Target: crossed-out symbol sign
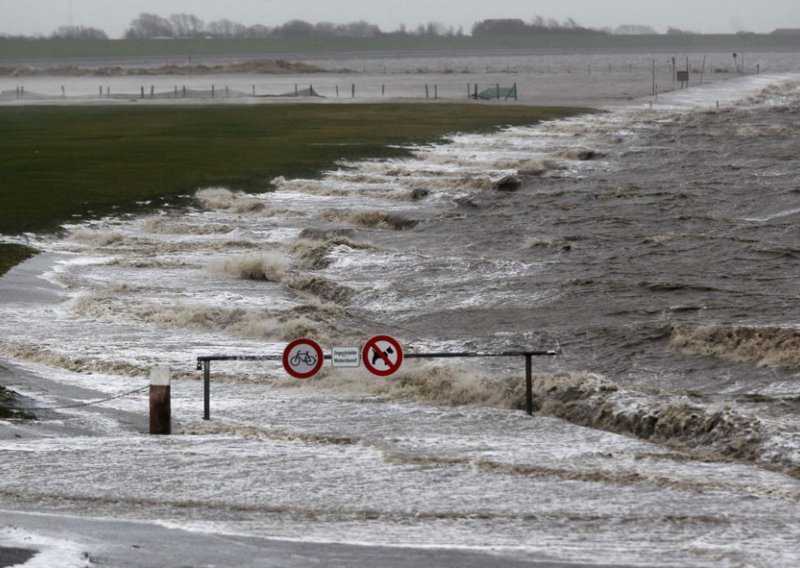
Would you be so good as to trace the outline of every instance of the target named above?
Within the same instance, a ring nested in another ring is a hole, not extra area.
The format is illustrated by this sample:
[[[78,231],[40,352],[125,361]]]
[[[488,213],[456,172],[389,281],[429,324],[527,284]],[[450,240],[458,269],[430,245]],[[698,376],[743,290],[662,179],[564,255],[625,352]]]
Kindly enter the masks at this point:
[[[322,367],[324,357],[321,346],[316,342],[307,338],[301,338],[291,342],[284,350],[282,358],[283,365],[286,371],[292,376],[299,379],[306,379],[311,377],[317,373]]]
[[[403,360],[403,350],[399,342],[392,337],[384,335],[379,335],[368,340],[365,344],[362,350],[362,360],[364,365],[367,370],[376,375],[384,377],[392,375],[399,370]]]

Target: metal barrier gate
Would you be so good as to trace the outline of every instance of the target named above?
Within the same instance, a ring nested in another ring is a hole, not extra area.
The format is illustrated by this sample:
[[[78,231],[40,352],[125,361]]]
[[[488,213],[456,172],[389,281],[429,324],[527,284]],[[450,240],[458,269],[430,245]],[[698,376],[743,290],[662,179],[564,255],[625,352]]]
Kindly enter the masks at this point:
[[[561,350],[531,350],[529,351],[511,351],[495,353],[466,352],[436,353],[404,353],[404,359],[439,359],[474,358],[523,357],[525,361],[525,377],[526,385],[525,408],[527,415],[533,415],[532,374],[532,357],[550,357],[560,355]],[[210,393],[211,361],[282,361],[282,355],[249,356],[245,355],[240,356],[214,355],[214,356],[197,356],[197,370],[203,370],[204,396],[204,409],[203,420],[210,420]],[[331,359],[331,354],[325,354],[323,358],[327,361]]]

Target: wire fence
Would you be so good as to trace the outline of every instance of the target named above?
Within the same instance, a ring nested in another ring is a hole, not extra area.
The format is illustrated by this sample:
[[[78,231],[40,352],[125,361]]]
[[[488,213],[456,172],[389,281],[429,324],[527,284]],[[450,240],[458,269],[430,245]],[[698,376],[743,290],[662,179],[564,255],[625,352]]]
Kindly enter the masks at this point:
[[[99,86],[94,93],[87,93],[85,88],[61,86],[57,91],[32,90],[23,86],[0,91],[0,102],[75,101],[142,101],[167,102],[201,100],[209,101],[275,99],[371,99],[389,97],[436,99],[516,99],[517,93],[516,82],[512,85],[496,83],[403,83],[353,83],[344,84],[303,85],[296,83],[292,85],[285,84],[269,87],[254,85],[248,87],[211,84],[204,88],[181,86],[176,85],[167,89],[153,85],[139,87],[137,91],[113,89],[109,86]]]
[[[149,386],[142,387],[123,393],[115,395],[102,399],[79,403],[74,403],[66,405],[46,407],[42,406],[38,407],[14,407],[12,410],[29,412],[38,411],[42,411],[59,410],[79,408],[91,406],[130,396],[144,391],[150,388]]]

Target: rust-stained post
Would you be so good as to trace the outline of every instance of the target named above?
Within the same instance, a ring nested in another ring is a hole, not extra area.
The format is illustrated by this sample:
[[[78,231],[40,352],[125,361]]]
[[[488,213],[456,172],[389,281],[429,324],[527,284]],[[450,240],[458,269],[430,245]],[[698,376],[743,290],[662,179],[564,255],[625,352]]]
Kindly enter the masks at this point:
[[[171,374],[169,367],[161,366],[157,366],[150,369],[150,434],[167,435],[171,434],[171,396],[170,392]]]
[[[204,392],[204,413],[203,420],[210,420],[210,361],[206,359],[203,363],[203,370]]]
[[[530,417],[533,413],[533,406],[532,383],[532,359],[533,355],[530,353],[525,353],[526,381],[526,412]]]

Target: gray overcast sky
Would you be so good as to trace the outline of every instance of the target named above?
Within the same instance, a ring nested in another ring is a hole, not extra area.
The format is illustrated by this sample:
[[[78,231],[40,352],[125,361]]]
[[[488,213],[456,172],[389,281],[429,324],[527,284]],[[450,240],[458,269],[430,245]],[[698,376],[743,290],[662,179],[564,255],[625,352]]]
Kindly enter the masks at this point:
[[[563,20],[571,16],[582,25],[592,27],[615,27],[621,24],[647,24],[662,32],[669,26],[710,33],[729,33],[739,31],[769,32],[778,27],[800,27],[800,2],[796,0],[392,0],[50,0],[0,0],[0,34],[47,35],[59,26],[71,23],[103,29],[112,37],[120,37],[133,19],[144,11],[166,17],[174,13],[192,13],[207,22],[225,18],[247,25],[258,24],[274,26],[292,19],[300,19],[315,23],[322,21],[341,23],[362,20],[377,24],[386,32],[404,24],[411,29],[419,24],[433,21],[469,31],[474,22],[489,18],[518,18],[529,20],[537,15]]]

